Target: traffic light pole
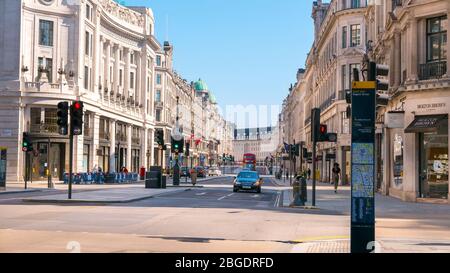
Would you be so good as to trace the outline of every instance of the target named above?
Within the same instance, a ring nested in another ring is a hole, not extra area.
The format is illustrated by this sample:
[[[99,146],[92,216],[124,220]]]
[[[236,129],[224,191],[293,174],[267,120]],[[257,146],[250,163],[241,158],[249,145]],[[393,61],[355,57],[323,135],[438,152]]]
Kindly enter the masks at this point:
[[[51,169],[50,160],[50,156],[51,140],[49,136],[48,141],[47,157],[47,161],[48,179],[48,188],[50,189],[54,188],[54,186],[52,182]]]
[[[313,174],[312,189],[312,206],[315,207],[316,205],[316,167],[317,162],[316,157],[316,147],[317,143],[315,139],[313,142],[312,152],[313,164],[312,176]]]
[[[68,199],[72,199],[72,181],[73,163],[73,139],[74,137],[72,132],[70,132],[69,135],[69,143],[70,141],[69,148],[69,173],[68,192]]]

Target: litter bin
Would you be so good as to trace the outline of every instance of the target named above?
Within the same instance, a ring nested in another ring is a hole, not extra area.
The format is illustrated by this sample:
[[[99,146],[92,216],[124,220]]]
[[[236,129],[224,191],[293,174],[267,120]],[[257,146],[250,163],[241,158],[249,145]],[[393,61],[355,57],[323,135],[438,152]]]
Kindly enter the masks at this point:
[[[115,183],[115,179],[116,175],[115,173],[107,173],[106,175],[105,173],[104,179],[105,179],[104,183],[107,184],[111,184]]]
[[[146,173],[145,186],[147,189],[152,188],[161,188],[161,174],[162,173],[158,172],[151,171]]]

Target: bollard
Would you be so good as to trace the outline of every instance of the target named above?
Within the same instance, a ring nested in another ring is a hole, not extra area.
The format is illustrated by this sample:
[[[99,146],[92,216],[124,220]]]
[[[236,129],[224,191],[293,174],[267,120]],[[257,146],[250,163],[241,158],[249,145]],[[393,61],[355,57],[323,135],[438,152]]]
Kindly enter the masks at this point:
[[[307,200],[307,182],[306,177],[301,177],[300,182],[301,180],[300,191],[300,197],[302,201],[303,204],[306,204]]]

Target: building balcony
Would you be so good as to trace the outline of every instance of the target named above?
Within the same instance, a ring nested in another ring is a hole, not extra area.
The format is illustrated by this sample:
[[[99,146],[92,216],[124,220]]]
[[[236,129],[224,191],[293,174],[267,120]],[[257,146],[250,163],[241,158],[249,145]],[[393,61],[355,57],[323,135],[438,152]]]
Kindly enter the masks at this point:
[[[442,78],[447,72],[447,62],[445,61],[438,61],[440,62],[435,62],[423,64],[420,65],[419,70],[419,80],[429,80]]]
[[[163,108],[164,105],[162,101],[155,101],[155,108]]]

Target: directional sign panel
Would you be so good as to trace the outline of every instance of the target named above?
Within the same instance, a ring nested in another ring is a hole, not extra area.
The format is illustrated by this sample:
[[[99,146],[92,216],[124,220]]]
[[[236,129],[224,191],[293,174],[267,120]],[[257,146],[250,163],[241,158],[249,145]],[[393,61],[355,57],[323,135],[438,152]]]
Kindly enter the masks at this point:
[[[352,85],[352,137],[351,154],[352,152],[351,179],[352,190],[351,197],[351,245],[352,253],[357,253],[368,252],[368,245],[375,240],[375,209],[374,192],[375,170],[375,140],[376,96],[376,82],[354,82]]]

